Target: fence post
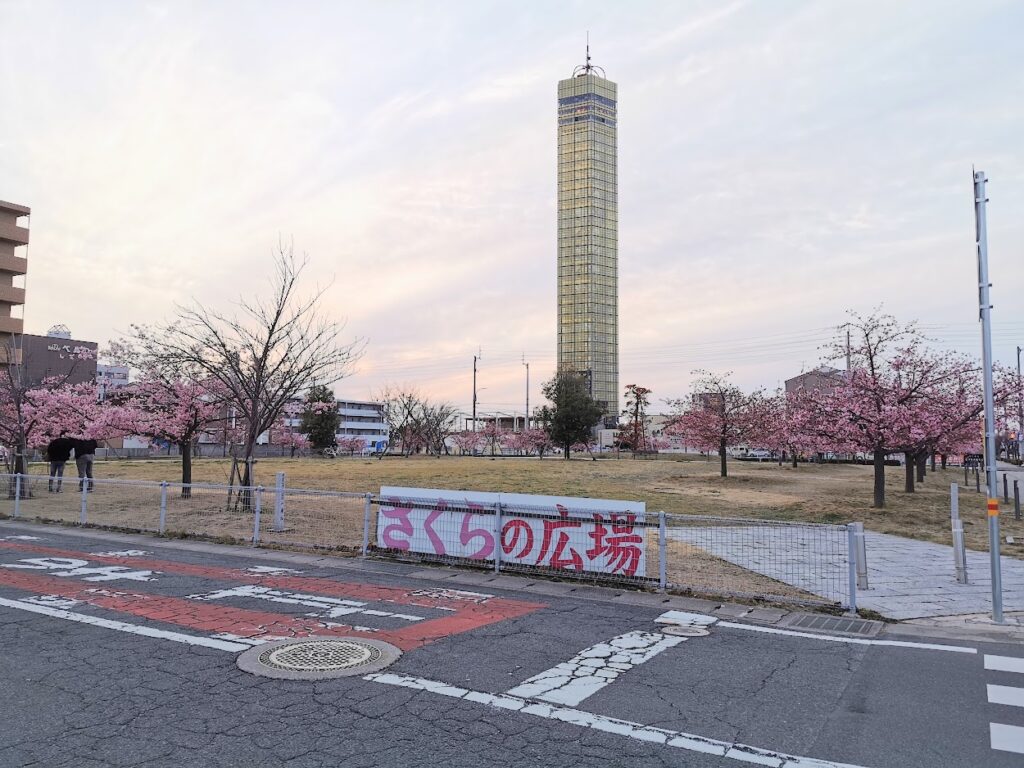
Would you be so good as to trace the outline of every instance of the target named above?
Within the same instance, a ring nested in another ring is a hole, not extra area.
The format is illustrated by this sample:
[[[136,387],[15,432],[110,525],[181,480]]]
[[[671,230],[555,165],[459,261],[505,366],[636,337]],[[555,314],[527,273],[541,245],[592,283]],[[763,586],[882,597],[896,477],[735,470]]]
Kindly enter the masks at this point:
[[[88,485],[83,478],[80,482],[80,493],[81,497],[80,510],[80,525],[86,525],[87,521],[87,501]]]
[[[275,501],[273,527],[275,531],[284,531],[284,497],[285,475],[284,471],[276,473],[275,488]]]
[[[846,525],[847,531],[848,559],[849,604],[848,607],[850,615],[857,615],[857,553],[856,530],[853,524]]]
[[[664,511],[659,511],[659,588],[663,593],[667,588],[667,536],[666,515]]]
[[[20,473],[15,475],[15,491],[13,511],[13,517],[17,519],[20,515],[20,505],[22,482],[22,476]],[[1016,488],[1016,480],[1015,482],[1015,490]]]
[[[258,485],[255,489],[254,520],[254,528],[252,540],[253,546],[258,546],[260,538],[260,526],[262,507],[262,497],[263,487]]]
[[[1015,520],[1022,520],[1020,501],[1019,481],[1015,479],[1014,482],[1014,516]]]
[[[502,510],[500,501],[496,501],[494,511],[494,572],[500,574],[502,554],[502,545],[501,541],[502,533]]]
[[[166,521],[168,490],[168,485],[167,481],[161,481],[159,525],[159,531],[160,535],[164,535],[166,528]]]
[[[980,474],[979,469],[975,468],[975,478],[976,492],[980,494]]]
[[[953,539],[954,563],[957,583],[968,584],[964,535],[962,522],[959,516],[959,491],[957,483],[952,483],[950,489],[951,524]]]
[[[368,493],[364,495],[364,518],[363,535],[361,551],[361,556],[366,557],[368,553],[370,524],[371,520],[372,494]]]
[[[864,531],[864,527],[862,522],[854,522],[857,547],[857,588],[865,590],[869,588],[868,577],[868,572],[866,558],[866,541]]]

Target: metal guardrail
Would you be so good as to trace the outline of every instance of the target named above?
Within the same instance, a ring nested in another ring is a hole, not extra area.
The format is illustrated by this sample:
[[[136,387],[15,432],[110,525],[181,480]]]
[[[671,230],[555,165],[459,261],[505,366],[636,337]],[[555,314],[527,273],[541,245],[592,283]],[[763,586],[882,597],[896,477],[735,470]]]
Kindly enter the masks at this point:
[[[383,498],[374,495],[286,487],[282,472],[272,488],[94,478],[91,489],[75,477],[64,477],[60,494],[49,490],[50,478],[39,475],[0,475],[0,515],[174,536],[200,537],[263,546],[328,549],[556,577],[712,596],[746,597],[809,604],[836,604],[855,609],[857,589],[867,587],[862,527],[671,514],[662,512],[622,513],[583,509],[566,510],[506,504],[437,505],[422,500]]]

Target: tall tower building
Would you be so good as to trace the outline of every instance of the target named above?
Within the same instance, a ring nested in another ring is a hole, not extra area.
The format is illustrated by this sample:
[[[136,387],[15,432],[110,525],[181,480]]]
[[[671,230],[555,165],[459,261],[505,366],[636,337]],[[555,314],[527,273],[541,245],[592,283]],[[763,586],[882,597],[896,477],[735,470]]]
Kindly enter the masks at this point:
[[[22,311],[25,300],[25,288],[15,284],[22,281],[27,271],[27,259],[16,250],[29,243],[29,229],[20,223],[24,220],[27,224],[27,219],[30,214],[30,208],[0,200],[0,362],[20,362],[20,359],[11,359],[12,339],[23,332],[23,319],[17,315]]]
[[[588,45],[586,64],[576,68],[572,77],[558,82],[558,370],[576,370],[588,380],[592,396],[605,410],[605,426],[614,426],[619,413],[618,350],[617,209],[617,85],[606,78],[603,70],[591,65]]]

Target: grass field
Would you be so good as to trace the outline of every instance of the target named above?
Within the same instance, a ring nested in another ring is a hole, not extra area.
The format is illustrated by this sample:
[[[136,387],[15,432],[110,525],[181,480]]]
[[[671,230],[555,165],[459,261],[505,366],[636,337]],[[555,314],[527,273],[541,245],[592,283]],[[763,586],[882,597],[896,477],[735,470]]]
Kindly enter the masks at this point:
[[[285,471],[289,487],[374,493],[383,485],[393,485],[645,500],[649,509],[676,513],[830,523],[863,522],[869,530],[949,544],[949,483],[963,480],[963,472],[953,469],[931,473],[915,494],[903,493],[903,469],[887,466],[887,508],[871,509],[871,467],[850,465],[801,465],[796,469],[771,463],[730,462],[728,479],[718,477],[717,461],[692,460],[572,459],[501,459],[457,457],[436,458],[416,457],[376,459],[262,459],[256,464],[257,481],[272,487],[276,471]],[[177,460],[108,460],[96,463],[97,477],[177,481],[181,476]],[[987,550],[987,527],[983,494],[961,489],[961,511],[969,548]],[[231,462],[220,459],[201,458],[194,465],[194,482],[227,483]],[[1013,520],[1011,511],[1002,515],[1003,534],[1024,540],[1024,524]],[[1004,554],[1024,558],[1024,542],[1004,546]],[[32,468],[33,474],[46,472],[41,464]]]

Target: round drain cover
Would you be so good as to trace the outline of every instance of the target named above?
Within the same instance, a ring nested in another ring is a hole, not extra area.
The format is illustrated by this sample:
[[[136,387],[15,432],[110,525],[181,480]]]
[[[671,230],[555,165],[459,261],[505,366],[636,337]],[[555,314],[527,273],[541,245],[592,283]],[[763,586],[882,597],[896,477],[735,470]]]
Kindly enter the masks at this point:
[[[669,625],[659,628],[662,633],[674,636],[693,637],[705,636],[710,634],[708,630],[705,626],[689,625]]]
[[[259,645],[244,652],[237,657],[237,664],[240,669],[253,674],[281,679],[302,680],[319,680],[345,676],[359,675],[377,671],[391,664],[401,656],[401,651],[396,647],[384,642],[359,638],[322,638],[318,639],[284,640]]]

